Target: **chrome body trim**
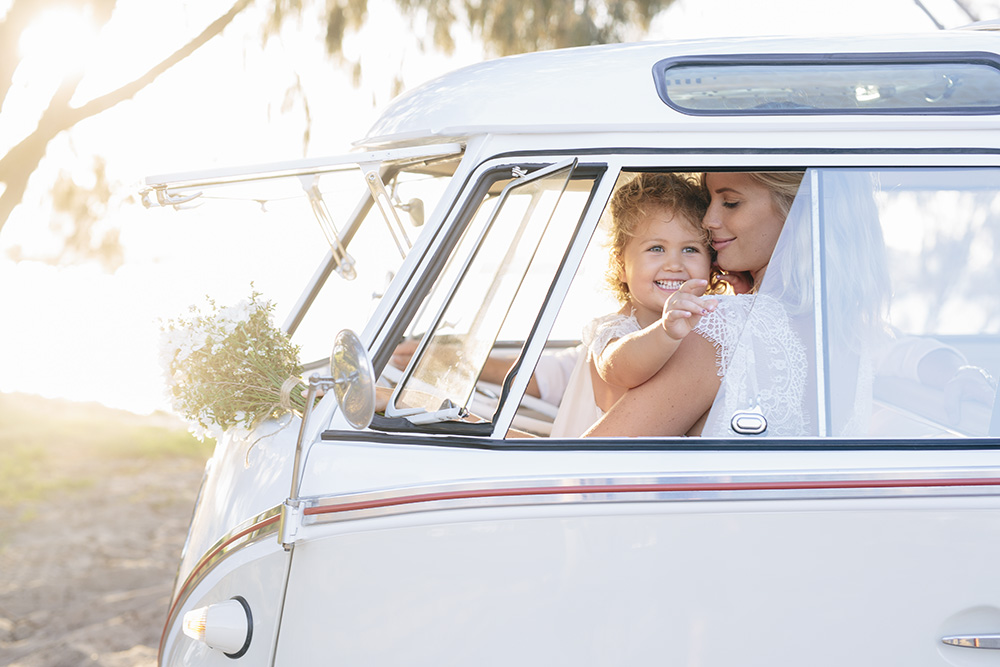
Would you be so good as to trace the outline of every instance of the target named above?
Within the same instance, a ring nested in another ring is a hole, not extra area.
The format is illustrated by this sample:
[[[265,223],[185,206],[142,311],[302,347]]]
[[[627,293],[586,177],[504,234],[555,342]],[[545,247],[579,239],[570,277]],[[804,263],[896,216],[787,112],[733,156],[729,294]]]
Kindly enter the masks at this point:
[[[900,470],[837,474],[805,472],[762,474],[705,475],[696,473],[670,476],[561,477],[478,480],[406,487],[306,499],[303,525],[403,514],[430,510],[523,505],[640,502],[681,502],[929,497],[981,495],[1000,496],[1000,469],[957,468],[930,473],[925,470]]]
[[[242,523],[218,540],[197,563],[183,583],[175,589],[159,644],[158,664],[162,663],[164,644],[169,630],[176,620],[180,609],[189,597],[192,592],[211,571],[231,554],[246,546],[278,532],[278,526],[281,515],[281,505],[261,513]]]

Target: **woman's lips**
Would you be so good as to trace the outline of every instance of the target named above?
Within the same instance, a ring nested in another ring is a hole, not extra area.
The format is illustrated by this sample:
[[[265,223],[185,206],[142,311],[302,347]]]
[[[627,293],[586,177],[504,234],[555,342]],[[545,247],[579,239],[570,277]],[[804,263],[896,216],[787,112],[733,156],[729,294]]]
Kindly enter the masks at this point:
[[[717,252],[731,244],[735,240],[735,236],[730,238],[722,239],[713,239],[711,243],[713,247]]]

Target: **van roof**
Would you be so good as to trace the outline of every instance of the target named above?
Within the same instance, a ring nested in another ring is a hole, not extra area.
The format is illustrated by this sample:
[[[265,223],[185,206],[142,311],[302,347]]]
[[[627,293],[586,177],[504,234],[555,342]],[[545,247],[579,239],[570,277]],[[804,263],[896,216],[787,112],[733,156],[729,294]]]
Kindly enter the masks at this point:
[[[806,56],[816,62],[832,62],[845,54],[876,54],[880,57],[922,54],[946,59],[957,54],[977,54],[997,62],[997,36],[989,31],[955,30],[923,34],[801,37],[736,38],[601,45],[518,55],[477,63],[436,78],[395,99],[358,144],[370,148],[435,140],[452,141],[485,134],[666,131],[691,124],[691,115],[668,105],[658,92],[653,67],[666,60],[691,57],[774,56],[794,63],[794,56]],[[786,111],[769,111],[771,118]],[[997,114],[995,109],[980,113]]]

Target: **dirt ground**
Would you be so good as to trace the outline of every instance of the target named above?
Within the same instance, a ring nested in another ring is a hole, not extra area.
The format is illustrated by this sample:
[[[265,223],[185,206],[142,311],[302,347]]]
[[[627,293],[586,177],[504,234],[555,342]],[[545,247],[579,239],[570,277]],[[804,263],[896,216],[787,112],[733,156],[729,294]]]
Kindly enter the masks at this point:
[[[53,465],[60,479],[82,479],[81,484],[61,484],[24,502],[0,508],[0,664],[21,667],[77,667],[85,664],[112,667],[145,667],[155,665],[158,645],[168,609],[170,593],[205,460],[190,456],[134,457],[64,456],[45,468],[50,472]]]

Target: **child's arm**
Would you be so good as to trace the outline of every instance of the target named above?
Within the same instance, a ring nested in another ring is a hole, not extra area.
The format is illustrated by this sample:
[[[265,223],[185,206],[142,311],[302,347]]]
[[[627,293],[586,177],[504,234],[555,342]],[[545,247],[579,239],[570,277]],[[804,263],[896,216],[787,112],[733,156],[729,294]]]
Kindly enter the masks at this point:
[[[662,317],[648,327],[615,340],[608,344],[594,362],[600,378],[610,385],[623,388],[632,388],[644,383],[659,371],[677,348],[682,340],[697,324],[702,314],[715,308],[717,304],[716,300],[703,301],[699,298],[709,283],[705,280],[696,279],[687,281],[665,303]]]

